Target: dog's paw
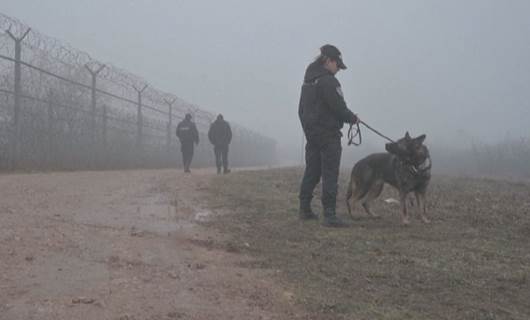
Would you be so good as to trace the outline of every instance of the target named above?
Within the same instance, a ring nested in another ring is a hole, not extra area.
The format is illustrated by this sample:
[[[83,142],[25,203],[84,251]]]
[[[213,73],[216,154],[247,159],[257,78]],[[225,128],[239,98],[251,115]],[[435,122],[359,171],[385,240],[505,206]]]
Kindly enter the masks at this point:
[[[402,224],[403,226],[407,226],[410,225],[410,220],[407,218],[402,220]]]
[[[426,224],[430,224],[431,222],[431,220],[425,217],[422,217],[422,221]]]

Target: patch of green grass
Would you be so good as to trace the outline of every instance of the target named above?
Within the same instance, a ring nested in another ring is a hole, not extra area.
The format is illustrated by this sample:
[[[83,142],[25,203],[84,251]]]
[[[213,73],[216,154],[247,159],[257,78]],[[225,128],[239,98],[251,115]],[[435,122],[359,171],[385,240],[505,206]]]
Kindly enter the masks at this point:
[[[358,207],[355,211],[356,219],[348,229],[331,229],[323,227],[316,221],[305,222],[298,220],[298,188],[302,172],[297,169],[279,169],[265,171],[241,172],[216,178],[209,191],[209,205],[225,212],[213,225],[231,236],[230,244],[235,252],[243,252],[253,255],[258,262],[256,267],[280,270],[277,280],[289,288],[294,288],[296,301],[320,318],[345,319],[530,319],[530,217],[527,213],[530,206],[530,189],[528,185],[495,180],[434,177],[428,194],[431,225],[425,225],[418,219],[412,219],[411,227],[400,226],[399,206],[378,200],[373,209],[381,215],[381,219],[368,219]],[[338,200],[340,216],[348,220],[342,193]],[[390,188],[386,188],[381,198],[397,197]],[[314,210],[320,209],[317,196],[314,200]],[[341,181],[342,190],[346,187],[345,175]]]

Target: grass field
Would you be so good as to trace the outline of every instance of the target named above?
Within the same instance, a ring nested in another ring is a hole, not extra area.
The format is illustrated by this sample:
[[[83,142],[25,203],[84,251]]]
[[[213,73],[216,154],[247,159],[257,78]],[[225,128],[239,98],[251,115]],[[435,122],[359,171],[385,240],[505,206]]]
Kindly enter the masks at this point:
[[[225,213],[211,223],[217,228],[230,235],[230,250],[253,255],[256,261],[247,267],[276,270],[275,280],[284,287],[290,299],[319,319],[530,319],[530,185],[497,180],[434,176],[428,194],[428,209],[433,223],[425,225],[418,219],[414,208],[410,227],[400,226],[399,205],[386,203],[381,200],[397,195],[387,186],[382,196],[374,205],[375,212],[381,215],[381,219],[370,219],[357,207],[351,228],[335,230],[322,227],[319,222],[303,222],[297,219],[298,202],[297,195],[301,173],[300,169],[274,169],[276,170],[241,172],[216,178],[213,185],[208,188],[210,207]],[[339,216],[348,220],[344,203],[345,173],[340,184]],[[314,209],[319,210],[319,197],[314,198]]]

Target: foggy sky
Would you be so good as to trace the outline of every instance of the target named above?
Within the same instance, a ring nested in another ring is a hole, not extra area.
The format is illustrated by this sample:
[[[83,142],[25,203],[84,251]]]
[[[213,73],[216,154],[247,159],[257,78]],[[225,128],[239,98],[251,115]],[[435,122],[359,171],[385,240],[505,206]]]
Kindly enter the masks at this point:
[[[99,0],[1,0],[0,11],[17,18],[43,33],[69,43],[102,61],[111,63],[143,77],[151,84],[215,113],[222,112],[227,120],[237,122],[278,140],[281,149],[299,150],[301,134],[297,116],[299,93],[305,67],[316,55],[321,44],[330,43],[340,47],[348,69],[338,74],[349,107],[365,121],[392,137],[401,136],[407,129],[413,134],[427,133],[428,141],[446,144],[466,143],[470,138],[493,142],[508,135],[515,137],[530,137],[530,1],[453,0],[363,1],[255,1]],[[366,143],[378,145],[385,141],[365,132]]]

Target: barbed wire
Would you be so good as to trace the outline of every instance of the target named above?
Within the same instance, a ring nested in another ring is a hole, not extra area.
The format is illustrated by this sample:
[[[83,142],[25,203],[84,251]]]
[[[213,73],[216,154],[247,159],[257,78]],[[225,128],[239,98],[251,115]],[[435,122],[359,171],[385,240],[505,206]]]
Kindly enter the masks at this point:
[[[146,80],[139,76],[111,64],[99,61],[86,52],[77,49],[67,43],[41,33],[16,18],[0,13],[0,54],[3,53],[7,56],[13,56],[13,40],[5,33],[9,32],[18,39],[27,33],[22,43],[25,49],[24,58],[31,62],[31,65],[44,70],[51,66],[55,73],[63,73],[58,75],[68,79],[74,75],[82,87],[87,87],[90,74],[84,69],[87,67],[94,70],[104,65],[96,80],[104,87],[109,87],[109,92],[103,89],[98,90],[103,93],[114,92],[111,96],[116,97],[115,91],[119,90],[123,96],[131,103],[135,101],[137,93],[134,88],[141,88],[148,85],[142,96],[146,108],[165,116],[169,113],[167,101],[174,101],[172,106],[174,119],[182,119],[186,113],[192,113],[198,126],[207,127],[215,119],[216,115],[184,100],[173,94],[162,91],[150,86]],[[263,141],[274,142],[272,138],[265,137],[251,130],[234,123],[233,127],[242,132],[248,133]]]

